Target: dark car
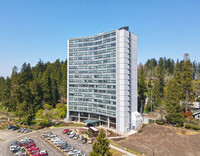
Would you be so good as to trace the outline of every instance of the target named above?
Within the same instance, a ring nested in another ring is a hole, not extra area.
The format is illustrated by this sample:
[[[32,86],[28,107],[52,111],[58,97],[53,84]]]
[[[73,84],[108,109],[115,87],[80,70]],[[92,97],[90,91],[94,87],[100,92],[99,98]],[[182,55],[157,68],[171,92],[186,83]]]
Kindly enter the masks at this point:
[[[13,141],[11,144],[11,146],[22,146],[21,142],[17,141]]]
[[[9,130],[15,127],[16,126],[8,126],[8,130]]]
[[[19,127],[13,126],[12,130],[14,131],[18,129],[19,129]]]
[[[67,148],[71,146],[67,144],[60,147],[61,150]]]
[[[83,144],[86,144],[87,142],[87,138],[83,138],[82,140]]]
[[[72,131],[70,129],[67,133],[68,136]]]

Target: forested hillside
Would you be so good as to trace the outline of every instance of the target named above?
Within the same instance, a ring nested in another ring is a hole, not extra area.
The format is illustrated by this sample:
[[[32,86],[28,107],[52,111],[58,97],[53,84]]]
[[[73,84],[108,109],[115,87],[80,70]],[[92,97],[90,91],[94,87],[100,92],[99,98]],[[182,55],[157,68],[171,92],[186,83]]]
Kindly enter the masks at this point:
[[[138,67],[138,86],[139,102],[143,107],[144,111],[149,112],[155,110],[155,109],[160,110],[166,110],[167,112],[166,118],[169,122],[182,124],[184,119],[183,116],[183,111],[187,114],[188,109],[185,108],[185,106],[181,107],[180,105],[180,101],[192,101],[190,102],[199,101],[200,103],[200,63],[195,61],[193,62],[190,61],[189,54],[185,54],[182,60],[175,61],[171,59],[161,58],[158,60],[154,59],[150,59],[144,64],[140,64]],[[147,103],[144,106],[144,100]]]
[[[64,117],[66,113],[66,106],[65,108],[61,105],[55,105],[59,103],[64,104],[66,103],[67,79],[67,59],[65,62],[57,60],[53,63],[44,63],[40,60],[35,67],[31,67],[31,65],[24,63],[19,71],[17,67],[13,67],[11,77],[6,78],[0,77],[0,103],[7,111],[12,112],[18,117],[23,119],[26,123],[30,123],[35,118],[43,118],[46,113],[46,118],[42,120],[49,120],[52,113],[50,110],[54,108],[53,113],[57,115],[61,112],[60,116]],[[157,61],[155,58],[147,60],[146,64],[138,64],[138,86],[139,106],[139,110],[148,112],[156,110],[166,110],[167,112],[166,118],[171,122],[183,124],[182,117],[182,110],[188,111],[185,108],[180,106],[180,101],[200,101],[199,94],[200,96],[200,63],[195,61],[191,62],[188,54],[185,54],[183,59],[175,61],[171,59],[161,58]],[[141,110],[141,103],[143,109]]]
[[[13,67],[11,77],[4,78],[0,76],[0,99],[1,105],[5,107],[9,112],[14,112],[17,117],[23,118],[26,123],[30,123],[34,119],[37,112],[42,109],[46,107],[54,108],[55,108],[57,103],[66,103],[66,89],[67,71],[66,60],[65,62],[57,60],[53,63],[44,63],[40,60],[35,67],[31,67],[31,65],[26,63],[23,64],[19,71],[17,67]],[[49,104],[47,105],[45,106],[45,104]]]

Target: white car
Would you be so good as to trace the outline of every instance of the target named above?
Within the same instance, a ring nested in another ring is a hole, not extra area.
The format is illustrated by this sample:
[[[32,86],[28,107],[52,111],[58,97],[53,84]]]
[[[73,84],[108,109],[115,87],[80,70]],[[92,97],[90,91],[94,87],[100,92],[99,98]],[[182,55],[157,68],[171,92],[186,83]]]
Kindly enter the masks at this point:
[[[62,142],[64,141],[58,140],[51,142],[56,145],[57,144]]]
[[[82,153],[81,150],[78,150],[76,149],[67,153],[69,156],[72,155],[78,154]]]
[[[26,156],[28,154],[24,151],[19,151],[14,154],[16,156]]]
[[[87,156],[83,153],[79,153],[74,155],[72,156]]]
[[[57,135],[51,134],[47,136],[48,141],[49,140],[53,138],[57,137]]]
[[[28,137],[26,137],[22,139],[21,138],[20,142],[32,140]]]
[[[55,137],[51,139],[51,142],[57,141],[61,141],[61,138],[57,137]]]
[[[10,151],[12,151],[20,146],[10,146]]]
[[[66,142],[61,142],[63,141],[55,143],[54,144],[59,147],[66,145]]]
[[[79,136],[79,139],[77,140],[82,141],[83,137],[84,136]]]
[[[69,135],[71,135],[75,133],[75,132],[72,131],[72,133],[71,131]]]
[[[45,150],[41,150],[40,153],[40,155],[42,155],[46,154],[47,156],[47,151]]]
[[[72,138],[77,134],[75,132],[71,132],[73,133],[70,133],[69,137]]]

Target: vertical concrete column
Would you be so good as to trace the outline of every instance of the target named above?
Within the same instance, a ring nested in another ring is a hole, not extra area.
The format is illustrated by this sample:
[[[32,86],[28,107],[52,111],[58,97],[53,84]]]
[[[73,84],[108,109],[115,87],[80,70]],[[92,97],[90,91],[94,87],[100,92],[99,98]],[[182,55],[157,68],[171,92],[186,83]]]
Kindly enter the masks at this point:
[[[88,119],[90,119],[90,113],[88,113]]]
[[[110,127],[110,121],[108,116],[108,130]]]
[[[99,126],[102,126],[102,123],[100,121],[99,124]],[[99,116],[99,121],[101,120],[100,115]]]
[[[78,122],[80,122],[80,112],[78,112]]]

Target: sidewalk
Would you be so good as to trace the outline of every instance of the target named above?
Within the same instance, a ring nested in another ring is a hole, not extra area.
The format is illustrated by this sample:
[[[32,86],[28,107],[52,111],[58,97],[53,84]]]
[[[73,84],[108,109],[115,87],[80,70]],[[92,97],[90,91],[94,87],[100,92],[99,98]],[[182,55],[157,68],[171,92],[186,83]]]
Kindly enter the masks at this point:
[[[117,147],[110,144],[110,148],[112,148],[121,152],[129,156],[138,156],[134,154],[133,154],[122,149]]]

